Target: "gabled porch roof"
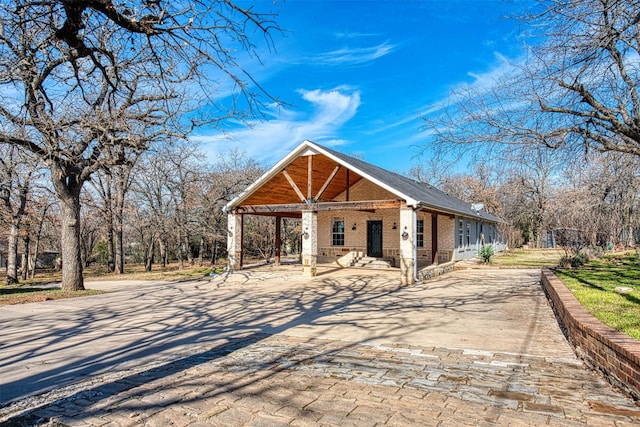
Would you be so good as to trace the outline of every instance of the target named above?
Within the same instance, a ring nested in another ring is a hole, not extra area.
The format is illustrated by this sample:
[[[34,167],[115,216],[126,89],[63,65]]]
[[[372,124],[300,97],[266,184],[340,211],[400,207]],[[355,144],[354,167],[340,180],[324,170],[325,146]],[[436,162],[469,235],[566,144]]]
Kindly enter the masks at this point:
[[[477,212],[467,203],[427,184],[419,182],[307,140],[305,140],[243,192],[225,206],[225,210],[230,211],[241,206],[274,206],[273,213],[277,213],[277,205],[295,205],[312,203],[335,202],[335,198],[342,194],[361,179],[365,179],[386,190],[405,202],[408,206],[470,217],[479,218],[489,222],[500,222],[500,219],[482,210]]]

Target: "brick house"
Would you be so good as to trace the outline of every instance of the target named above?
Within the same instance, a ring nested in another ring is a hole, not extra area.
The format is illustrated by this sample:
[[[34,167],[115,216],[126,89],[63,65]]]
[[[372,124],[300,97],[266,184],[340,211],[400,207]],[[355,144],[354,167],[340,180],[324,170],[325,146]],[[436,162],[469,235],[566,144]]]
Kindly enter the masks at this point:
[[[497,225],[501,220],[483,210],[432,187],[309,141],[304,141],[225,207],[228,214],[228,251],[229,269],[236,270],[242,267],[243,215],[268,215],[276,218],[276,262],[280,262],[280,218],[302,218],[302,264],[304,276],[315,276],[317,263],[336,262],[342,266],[381,261],[400,268],[402,284],[412,283],[425,275],[420,272],[435,265],[451,264],[458,260],[476,257],[479,249],[483,244],[492,244],[496,252],[504,249],[497,231]]]

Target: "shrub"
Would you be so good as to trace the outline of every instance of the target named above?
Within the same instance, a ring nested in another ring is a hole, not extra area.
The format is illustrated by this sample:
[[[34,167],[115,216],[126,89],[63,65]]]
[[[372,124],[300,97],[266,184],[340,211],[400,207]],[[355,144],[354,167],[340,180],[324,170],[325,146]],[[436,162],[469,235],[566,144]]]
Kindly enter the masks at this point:
[[[565,254],[560,260],[558,265],[562,268],[576,268],[584,266],[589,260],[589,256],[583,252],[578,252],[574,255]]]
[[[494,254],[494,251],[493,246],[489,245],[483,245],[480,250],[479,253],[480,259],[481,257],[482,262],[487,263],[491,262],[491,258]]]
[[[578,252],[573,258],[572,263],[571,262],[572,267],[580,267],[586,264],[589,260],[589,258],[587,254],[582,252]]]

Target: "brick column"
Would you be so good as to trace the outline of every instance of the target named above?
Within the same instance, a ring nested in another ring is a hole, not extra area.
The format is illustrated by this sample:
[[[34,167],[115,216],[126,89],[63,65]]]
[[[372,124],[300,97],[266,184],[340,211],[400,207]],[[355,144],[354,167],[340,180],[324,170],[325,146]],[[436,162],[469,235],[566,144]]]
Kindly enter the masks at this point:
[[[416,212],[411,208],[400,208],[400,255],[401,283],[404,285],[415,283],[416,271]]]
[[[317,274],[317,212],[313,211],[302,211],[302,254],[303,276],[308,277],[315,277]]]
[[[242,214],[232,213],[228,213],[228,230],[227,241],[228,263],[228,267],[230,271],[240,270],[242,266],[242,244],[243,222]]]

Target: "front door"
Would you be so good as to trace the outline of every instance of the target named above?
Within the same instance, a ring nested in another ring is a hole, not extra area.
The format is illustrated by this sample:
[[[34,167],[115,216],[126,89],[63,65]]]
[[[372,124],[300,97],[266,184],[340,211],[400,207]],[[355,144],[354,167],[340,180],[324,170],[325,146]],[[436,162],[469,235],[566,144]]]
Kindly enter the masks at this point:
[[[378,258],[383,256],[382,245],[382,221],[367,221],[367,256],[372,257]]]

